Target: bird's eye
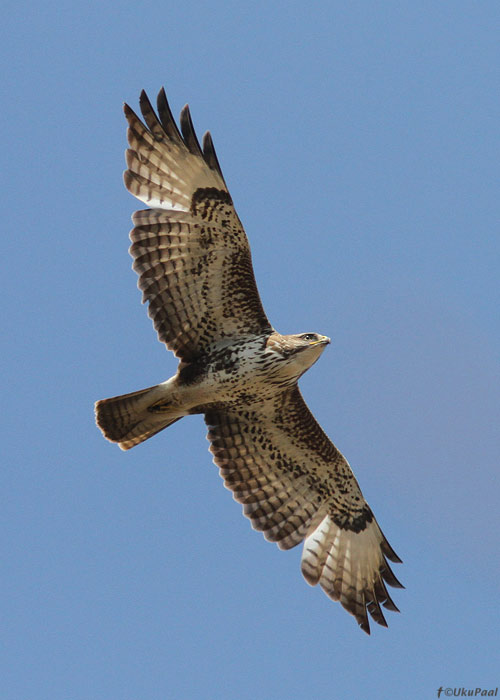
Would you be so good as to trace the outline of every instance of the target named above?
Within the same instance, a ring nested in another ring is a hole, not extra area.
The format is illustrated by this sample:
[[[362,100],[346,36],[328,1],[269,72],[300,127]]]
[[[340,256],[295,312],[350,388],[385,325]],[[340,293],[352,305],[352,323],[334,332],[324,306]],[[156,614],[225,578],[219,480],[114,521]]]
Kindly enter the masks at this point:
[[[308,333],[303,335],[302,334],[302,339],[306,341],[313,341],[317,339],[317,338],[316,334],[312,333]]]

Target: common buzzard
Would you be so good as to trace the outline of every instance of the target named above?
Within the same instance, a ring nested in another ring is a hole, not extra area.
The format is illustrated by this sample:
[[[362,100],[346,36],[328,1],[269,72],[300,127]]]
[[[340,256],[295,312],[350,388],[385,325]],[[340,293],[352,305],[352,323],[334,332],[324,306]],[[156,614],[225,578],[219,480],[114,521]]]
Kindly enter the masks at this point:
[[[211,451],[225,483],[256,530],[285,550],[304,541],[301,568],[306,581],[312,585],[319,583],[328,596],[340,602],[369,634],[368,612],[377,623],[387,626],[381,607],[397,612],[385,585],[401,587],[387,561],[400,562],[379,527],[345,458],[327,437],[305,404],[297,384],[301,375],[317,361],[330,340],[326,336],[311,332],[285,336],[275,331],[266,316],[256,286],[248,241],[223,177],[210,134],[206,133],[200,148],[187,104],[181,111],[179,132],[162,89],[158,95],[157,115],[143,90],[140,105],[145,125],[126,104],[124,110],[129,126],[124,181],[129,191],[151,208],[134,213],[130,253],[158,337],[180,360],[176,375],[159,385],[96,403],[96,422],[106,438],[127,451],[188,414],[204,414]]]

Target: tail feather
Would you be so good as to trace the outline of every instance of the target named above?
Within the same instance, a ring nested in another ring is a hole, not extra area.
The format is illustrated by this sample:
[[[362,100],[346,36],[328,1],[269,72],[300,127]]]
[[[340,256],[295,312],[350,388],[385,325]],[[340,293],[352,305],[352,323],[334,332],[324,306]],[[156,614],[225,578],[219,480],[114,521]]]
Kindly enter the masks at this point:
[[[170,413],[166,411],[156,411],[151,409],[158,399],[165,396],[162,385],[158,385],[149,388],[123,395],[97,401],[95,405],[96,422],[106,439],[117,443],[121,449],[127,450],[144,441],[176,422],[183,416],[178,413]]]

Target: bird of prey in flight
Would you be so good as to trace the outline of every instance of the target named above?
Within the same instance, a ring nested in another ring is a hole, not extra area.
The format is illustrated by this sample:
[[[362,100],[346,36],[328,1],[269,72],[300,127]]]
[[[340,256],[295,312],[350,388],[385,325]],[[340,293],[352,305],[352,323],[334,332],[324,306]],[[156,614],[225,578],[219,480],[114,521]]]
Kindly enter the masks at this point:
[[[213,459],[225,483],[255,528],[284,550],[304,542],[300,569],[309,585],[319,584],[329,597],[340,602],[366,633],[370,631],[367,612],[380,625],[387,626],[381,607],[398,611],[385,586],[402,587],[386,561],[401,562],[382,532],[346,460],[323,431],[308,408],[298,388],[299,377],[317,361],[329,342],[329,338],[313,331],[284,336],[273,328],[262,306],[253,272],[249,243],[223,177],[209,131],[198,143],[187,104],[182,111],[178,130],[162,88],[155,112],[144,90],[139,98],[144,124],[127,104],[124,108],[129,127],[124,180],[129,191],[150,208],[134,212],[130,250],[139,279],[138,283],[160,341],[180,360],[174,377],[153,387],[96,402],[96,421],[105,437],[127,451],[189,414],[204,414]]]

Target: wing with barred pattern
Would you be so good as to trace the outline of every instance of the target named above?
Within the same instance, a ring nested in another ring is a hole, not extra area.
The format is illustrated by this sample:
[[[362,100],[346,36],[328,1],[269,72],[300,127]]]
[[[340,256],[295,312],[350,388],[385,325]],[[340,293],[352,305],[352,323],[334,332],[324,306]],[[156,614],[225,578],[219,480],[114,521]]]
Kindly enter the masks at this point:
[[[248,241],[224,181],[210,135],[205,133],[202,149],[195,135],[188,107],[182,109],[179,133],[162,89],[158,97],[158,117],[143,90],[140,103],[145,125],[127,105],[123,108],[129,124],[128,137],[130,148],[125,152],[128,168],[124,174],[125,184],[131,193],[152,208],[133,214],[132,245],[130,249],[144,302],[149,302],[149,313],[160,340],[182,360],[188,361],[196,357],[212,343],[227,337],[235,339],[251,334],[256,335],[272,329],[262,306],[255,280]]]
[[[387,542],[362,494],[348,463],[325,434],[305,404],[297,386],[285,392],[278,400],[236,410],[207,411],[205,415],[212,452],[226,486],[243,506],[243,512],[251,520],[253,528],[262,532],[267,539],[276,543],[282,549],[288,549],[304,541],[301,572],[311,585],[319,584],[331,599],[337,600],[354,616],[363,630],[369,634],[368,611],[377,623],[387,626],[381,607],[394,611],[398,610],[389,595],[385,584],[401,588],[385,557],[395,562],[401,562]]]

